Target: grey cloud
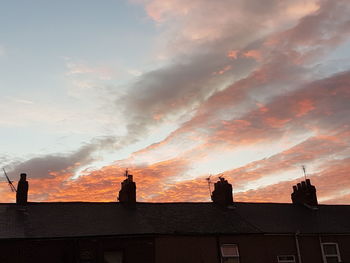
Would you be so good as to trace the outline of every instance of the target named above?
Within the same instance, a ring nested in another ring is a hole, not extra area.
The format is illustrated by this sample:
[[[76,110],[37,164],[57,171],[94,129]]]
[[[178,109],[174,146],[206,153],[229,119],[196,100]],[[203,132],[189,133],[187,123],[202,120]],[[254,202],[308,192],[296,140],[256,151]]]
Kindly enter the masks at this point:
[[[239,135],[245,137],[254,136],[259,129],[267,128],[261,135],[272,136],[282,136],[285,130],[268,128],[261,120],[262,115],[257,115],[257,103],[269,105],[274,113],[274,117],[285,117],[291,115],[285,109],[295,102],[286,98],[296,96],[300,99],[306,90],[313,90],[307,85],[320,76],[314,73],[313,68],[296,63],[292,60],[297,56],[303,57],[317,54],[307,49],[303,51],[303,28],[312,28],[317,32],[321,30],[329,31],[330,38],[334,39],[348,21],[343,10],[347,10],[345,2],[323,1],[319,11],[302,19],[293,27],[283,32],[276,32],[266,38],[255,39],[247,41],[240,48],[237,59],[231,60],[224,56],[230,46],[235,47],[237,38],[244,37],[244,30],[237,30],[233,28],[224,38],[211,42],[205,43],[202,51],[197,51],[190,55],[178,58],[172,64],[145,74],[135,83],[130,88],[130,92],[118,100],[117,104],[128,118],[127,130],[128,134],[124,137],[119,137],[115,146],[120,147],[128,143],[136,141],[147,134],[149,128],[162,122],[162,120],[154,119],[154,115],[159,115],[166,118],[170,115],[191,110],[199,105],[195,116],[175,132],[172,136],[190,129],[200,129],[218,121],[222,119],[227,120],[246,118],[252,122],[252,130]],[[257,49],[263,53],[265,63],[255,70],[251,72],[257,64],[251,59],[244,57],[242,52],[250,49]],[[286,38],[287,46],[283,41],[273,47],[265,46],[265,39],[276,38]],[[212,73],[228,65],[233,69],[224,76],[213,77]],[[324,118],[323,122],[329,124],[336,123],[341,117],[339,112],[337,117]],[[310,43],[318,44],[323,36],[313,35],[309,39]],[[316,61],[321,58],[322,50],[329,48],[329,42],[320,49]],[[227,82],[233,83],[222,90],[218,90],[218,86]],[[337,103],[345,106],[342,98],[337,98]],[[336,21],[330,18],[337,15],[342,22]],[[304,118],[300,120],[313,122],[312,118],[308,115],[309,119]],[[298,130],[299,123],[295,120],[294,128]],[[312,91],[308,96],[312,97],[318,91]],[[252,30],[248,35],[260,34]],[[298,89],[302,90],[299,95],[295,93]],[[328,102],[333,105],[336,101]],[[250,72],[247,77],[241,78]],[[338,6],[345,5],[343,9]]]
[[[63,172],[61,171],[73,172],[80,167],[88,164],[94,160],[94,153],[99,150],[104,150],[112,147],[115,142],[113,138],[107,137],[103,138],[95,139],[88,144],[84,145],[74,152],[65,154],[51,154],[42,156],[34,157],[28,160],[22,161],[16,161],[7,165],[8,172],[12,179],[17,179],[20,173],[27,173],[30,178],[44,178],[51,177],[50,172]]]
[[[225,55],[225,51],[220,54],[213,52],[205,55],[195,55],[190,58],[185,59],[166,67],[146,73],[145,75],[130,87],[129,93],[122,97],[117,101],[117,105],[121,106],[124,113],[128,118],[127,128],[128,132],[127,137],[136,139],[141,135],[147,134],[148,128],[159,123],[173,115],[190,110],[196,107],[206,99],[225,83],[227,77],[233,79],[232,72],[227,72],[227,76],[215,75],[214,72],[222,70],[225,66],[236,67],[239,65],[239,69],[235,71],[235,75],[239,76],[250,70],[254,64],[251,60],[243,59],[235,61],[228,59]]]
[[[206,123],[212,118],[217,119],[215,114],[224,114],[237,117],[256,108],[256,102],[264,104],[294,92],[320,77],[311,67],[302,64],[294,63],[293,59],[299,56],[302,59],[311,55],[317,60],[321,59],[322,52],[330,48],[331,44],[322,42],[323,35],[313,34],[308,37],[309,44],[316,45],[325,44],[318,48],[316,53],[312,50],[302,48],[305,41],[303,33],[304,28],[311,28],[316,32],[320,31],[328,32],[327,36],[331,39],[344,40],[345,36],[337,37],[344,33],[345,28],[350,32],[350,28],[345,26],[350,20],[346,12],[350,7],[345,1],[333,2],[335,1],[322,1],[322,4],[318,12],[304,18],[294,27],[284,32],[279,32],[271,38],[281,38],[279,43],[271,49],[262,46],[262,41],[258,41],[253,44],[264,53],[266,63],[252,73],[246,78],[239,81],[235,82],[225,90],[215,93],[202,105],[194,119],[188,122],[187,126],[198,123],[196,119]],[[335,16],[339,17],[339,21],[331,18]],[[206,119],[203,118],[203,113],[207,115]],[[333,43],[334,46],[339,43]]]
[[[3,154],[1,155],[0,156],[0,165],[3,164],[7,163],[9,161],[10,157],[8,155],[4,154]]]
[[[277,96],[269,103],[264,106],[269,110],[263,113],[258,110],[252,111],[242,118],[251,124],[240,133],[235,135],[235,142],[248,140],[259,134],[261,138],[269,140],[272,138],[277,139],[287,132],[298,133],[304,133],[309,131],[310,127],[316,127],[323,132],[330,134],[349,128],[346,126],[350,120],[350,103],[349,105],[350,94],[347,87],[350,86],[350,70],[322,80],[315,81],[303,86],[296,91],[287,93],[286,95]],[[280,120],[289,120],[286,124],[279,127],[274,127],[267,124],[265,120],[269,118]],[[302,107],[299,103],[305,101],[311,102],[311,108],[301,116],[297,116]]]
[[[188,131],[197,130],[196,136],[207,139],[205,143],[188,152],[181,158],[190,159],[198,155],[204,149],[213,149],[218,146],[224,145],[233,149],[264,142],[268,145],[271,141],[278,141],[284,136],[291,139],[293,135],[309,134],[317,129],[319,133],[303,142],[285,151],[266,159],[249,164],[227,173],[235,176],[234,180],[243,183],[266,175],[275,171],[292,169],[297,165],[324,159],[331,159],[335,156],[347,155],[345,151],[350,149],[348,136],[350,129],[349,123],[350,117],[350,106],[349,102],[350,94],[348,88],[350,84],[350,71],[324,79],[312,82],[292,93],[277,97],[265,106],[267,110],[262,112],[258,109],[250,112],[238,120],[234,118],[223,123],[219,120],[213,125],[208,125],[205,118],[202,122],[198,119],[194,124],[192,119],[189,125],[178,130],[166,140],[180,141],[185,144],[181,136]],[[310,100],[314,107],[301,116],[295,116],[299,111],[299,101]],[[265,120],[269,118],[290,120],[281,126],[272,126]],[[331,138],[322,137],[323,133]],[[241,125],[242,121],[249,125]],[[333,140],[335,137],[339,141]]]
[[[320,9],[316,14],[312,15],[302,18],[300,22],[295,29],[289,32],[289,37],[285,39],[287,44],[289,42],[294,43],[296,42],[305,45],[310,45],[314,44],[318,45],[323,44],[330,42],[339,38],[343,38],[345,32],[349,32],[349,25],[350,19],[348,15],[350,11],[350,6],[348,1],[344,0],[340,0],[338,1],[320,1],[321,5]]]
[[[251,72],[257,64],[253,59],[245,57],[241,54],[235,59],[227,59],[227,52],[232,49],[243,50],[255,47],[261,47],[263,43],[262,37],[266,34],[265,23],[271,20],[271,12],[278,16],[286,10],[288,4],[280,4],[280,1],[268,1],[261,6],[261,1],[238,1],[235,6],[235,10],[241,10],[245,15],[239,22],[230,12],[228,8],[232,8],[232,1],[214,2],[208,1],[209,8],[204,2],[194,2],[196,7],[191,15],[180,18],[185,24],[197,26],[196,21],[207,21],[211,15],[218,24],[217,31],[223,31],[219,38],[202,40],[195,47],[183,52],[168,65],[144,74],[134,83],[130,85],[128,93],[116,100],[117,109],[127,116],[127,136],[118,138],[120,145],[136,141],[142,136],[147,135],[149,128],[160,123],[165,119],[171,119],[174,115],[194,110],[209,97],[225,87],[229,83],[237,81]],[[182,39],[181,25],[176,35],[170,29],[171,45],[185,46],[189,40]],[[229,68],[224,75],[214,74],[225,68]],[[201,28],[212,27],[207,23],[199,23]],[[226,11],[223,15],[218,15],[218,10]]]

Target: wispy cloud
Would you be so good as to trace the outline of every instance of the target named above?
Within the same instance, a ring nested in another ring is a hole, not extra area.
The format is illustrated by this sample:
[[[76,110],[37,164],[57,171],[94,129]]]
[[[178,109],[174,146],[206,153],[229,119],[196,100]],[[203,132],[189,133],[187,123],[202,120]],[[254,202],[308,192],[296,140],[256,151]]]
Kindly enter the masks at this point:
[[[75,63],[69,60],[66,64],[68,71],[66,74],[69,76],[72,75],[81,75],[88,74],[93,75],[102,80],[110,80],[115,74],[114,70],[105,66],[94,67],[90,66],[85,63]]]

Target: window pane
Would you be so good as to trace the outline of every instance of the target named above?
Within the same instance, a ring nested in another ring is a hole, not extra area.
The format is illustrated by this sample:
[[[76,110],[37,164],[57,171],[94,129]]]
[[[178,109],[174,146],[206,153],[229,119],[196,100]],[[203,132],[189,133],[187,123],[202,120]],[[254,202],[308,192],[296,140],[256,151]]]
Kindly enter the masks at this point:
[[[336,244],[323,244],[324,251],[325,255],[337,255],[337,253]]]
[[[237,245],[235,244],[225,244],[221,246],[221,252],[223,257],[226,257],[239,256],[238,249]]]
[[[327,263],[338,263],[339,261],[338,262],[338,257],[337,256],[334,256],[330,257],[326,257]]]

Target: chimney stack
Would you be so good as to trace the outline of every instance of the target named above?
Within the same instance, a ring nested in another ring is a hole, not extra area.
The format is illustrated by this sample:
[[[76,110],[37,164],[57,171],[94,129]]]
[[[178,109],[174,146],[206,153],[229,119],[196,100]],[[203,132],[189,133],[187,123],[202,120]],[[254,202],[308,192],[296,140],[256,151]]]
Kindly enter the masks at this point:
[[[124,204],[126,204],[131,205],[136,203],[136,185],[134,181],[133,183],[133,175],[129,174],[128,175],[128,170],[126,170],[125,175],[127,177],[121,184],[121,189],[119,192],[118,201]]]
[[[306,179],[306,180],[293,186],[293,192],[291,195],[291,197],[293,204],[301,204],[309,206],[317,206],[318,204],[315,186],[311,185],[310,179]]]
[[[229,182],[222,177],[220,177],[220,180],[215,183],[214,186],[214,190],[212,193],[211,197],[213,202],[220,205],[225,206],[229,205],[233,203],[232,190],[232,185],[228,183]]]
[[[21,205],[25,205],[27,204],[28,194],[28,182],[26,179],[26,173],[21,173],[20,175],[20,179],[17,186],[16,199],[16,204]]]

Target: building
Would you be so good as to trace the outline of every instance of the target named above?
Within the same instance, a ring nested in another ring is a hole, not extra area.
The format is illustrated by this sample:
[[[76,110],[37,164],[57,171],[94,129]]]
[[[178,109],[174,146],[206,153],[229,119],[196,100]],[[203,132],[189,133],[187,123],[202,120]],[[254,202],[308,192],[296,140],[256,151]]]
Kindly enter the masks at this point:
[[[7,203],[0,204],[0,262],[81,262],[132,263],[136,262],[175,263],[236,263],[280,262],[287,263],[295,262],[303,263],[350,262],[350,205],[321,205],[317,203],[316,190],[309,180],[295,186],[292,196],[293,203],[252,203],[232,202],[232,186],[222,178],[216,184],[212,196],[213,202],[197,203],[144,203],[136,202],[136,186],[131,175],[127,175],[119,194],[119,202],[100,203],[82,202],[51,202],[41,203],[29,202],[20,196],[21,204]]]

